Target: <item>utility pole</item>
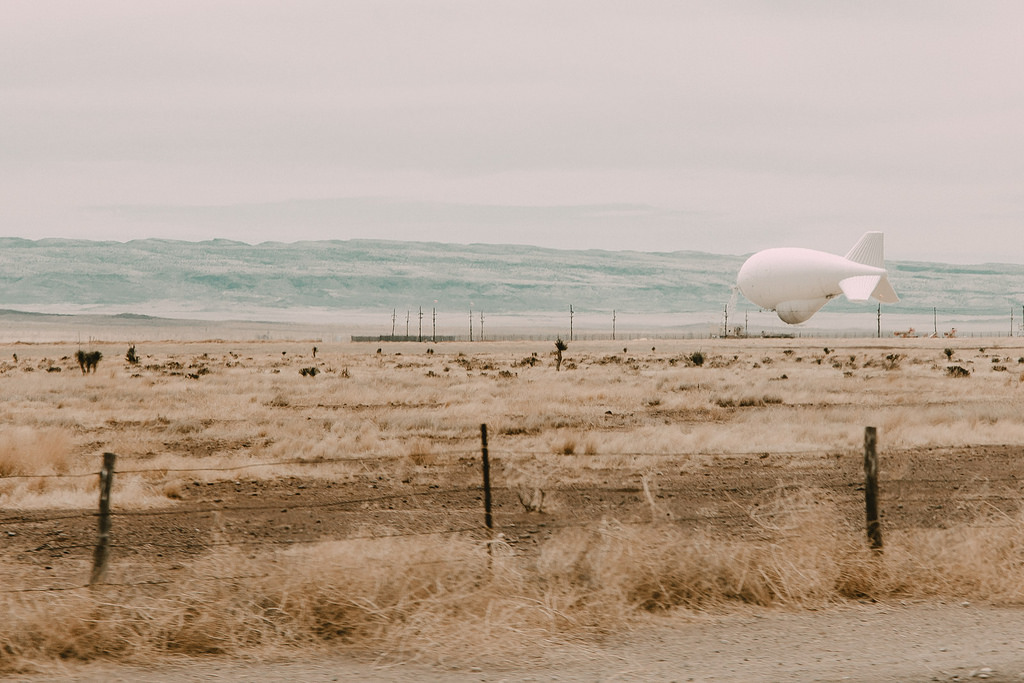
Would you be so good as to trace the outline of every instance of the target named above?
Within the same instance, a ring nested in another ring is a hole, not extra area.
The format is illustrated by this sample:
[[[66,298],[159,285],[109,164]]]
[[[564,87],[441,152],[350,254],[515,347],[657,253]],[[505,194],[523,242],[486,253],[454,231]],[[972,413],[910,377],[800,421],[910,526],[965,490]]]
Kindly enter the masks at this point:
[[[432,324],[433,322],[432,331],[432,341],[436,344],[436,307],[432,309]]]
[[[881,306],[879,302],[877,312],[877,338],[881,338],[880,320],[881,316]]]
[[[937,311],[936,307],[933,307],[933,333],[936,338],[937,336]]]
[[[418,341],[422,342],[422,330],[423,314],[422,307],[419,307],[418,318],[419,322],[418,333]]]
[[[410,315],[411,311],[407,309],[406,328],[406,340],[408,340],[409,336],[410,319]]]
[[[725,305],[724,312],[724,333],[723,337],[728,338],[729,329],[728,324],[728,304]]]
[[[483,312],[480,312],[480,319],[479,338],[480,342],[484,340],[484,316]]]
[[[471,308],[469,314],[469,341],[472,342],[473,340],[473,316]]]
[[[613,315],[612,338],[613,342],[616,338],[616,312],[617,311],[613,310]]]
[[[392,334],[391,332],[392,339],[395,335],[395,331],[396,319],[397,309],[393,309],[392,322]]]
[[[573,329],[573,324],[574,312],[573,307],[570,303],[569,310],[570,308],[570,334],[569,336],[571,342],[574,338]]]

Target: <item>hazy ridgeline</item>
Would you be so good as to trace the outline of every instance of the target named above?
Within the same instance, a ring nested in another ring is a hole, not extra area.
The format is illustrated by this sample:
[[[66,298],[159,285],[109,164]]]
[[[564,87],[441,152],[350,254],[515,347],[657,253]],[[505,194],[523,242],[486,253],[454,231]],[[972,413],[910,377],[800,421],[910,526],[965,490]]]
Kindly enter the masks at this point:
[[[121,512],[176,514],[221,503],[186,495],[214,483],[279,482],[349,486],[363,498],[385,485],[397,492],[456,487],[479,491],[479,424],[488,423],[499,488],[523,497],[498,511],[502,533],[542,520],[554,530],[530,551],[499,541],[488,555],[478,504],[420,510],[434,524],[470,525],[468,533],[405,533],[408,512],[354,507],[349,535],[274,547],[275,537],[235,537],[223,522],[181,558],[166,557],[194,523],[176,521],[168,546],[142,535],[114,552],[108,585],[77,589],[87,572],[90,539],[49,538],[36,549],[2,555],[4,625],[0,627],[0,670],[18,670],[51,658],[144,660],[165,653],[214,653],[263,657],[298,648],[347,647],[388,658],[517,657],[550,640],[599,637],[655,613],[677,613],[724,605],[826,606],[856,599],[936,598],[1024,603],[1024,521],[1020,519],[1018,481],[975,469],[933,499],[899,498],[917,484],[912,462],[925,462],[929,481],[947,466],[943,448],[1024,447],[1024,346],[1017,339],[965,340],[848,340],[825,346],[818,340],[723,340],[569,344],[558,372],[549,342],[421,344],[318,344],[271,342],[137,345],[138,364],[125,361],[126,344],[101,344],[98,372],[83,375],[74,359],[75,345],[8,344],[0,349],[3,430],[0,434],[0,497],[6,528],[24,536],[33,517],[81,514],[92,525],[97,479],[70,475],[95,472],[103,450],[119,454],[113,506]],[[864,428],[879,428],[887,536],[883,556],[867,550],[855,488]],[[855,474],[843,490],[798,483],[838,468]],[[734,472],[740,485],[713,490],[713,501],[687,494],[723,472]],[[627,508],[599,502],[625,487],[637,503]],[[764,490],[741,482],[760,469],[771,482]],[[897,504],[922,511],[916,521],[901,523]],[[546,493],[542,510],[527,510],[536,491]],[[593,501],[580,503],[579,491],[593,491]]]
[[[526,335],[539,329],[569,330],[568,307],[575,307],[581,329],[608,334],[616,311],[620,331],[656,332],[667,327],[703,335],[723,324],[723,309],[730,306],[730,327],[751,324],[753,331],[793,331],[732,292],[743,257],[690,252],[659,253],[556,250],[512,245],[465,245],[357,240],[347,241],[248,244],[219,240],[198,243],[149,239],[121,243],[47,239],[35,241],[3,237],[0,241],[0,308],[52,313],[124,313],[209,319],[348,322],[381,334],[391,334],[391,312],[396,311],[395,332],[403,334],[408,313],[414,335],[419,328],[418,311],[425,310],[424,329],[430,331],[434,309],[441,313],[439,334],[468,336],[468,311],[484,312],[491,330]],[[889,262],[890,279],[903,301],[886,309],[885,330],[916,326],[920,332],[933,332],[933,309],[938,310],[938,332],[956,328],[990,334],[1007,334],[1011,309],[1020,317],[1024,296],[1024,268],[1018,265],[959,266],[931,263]],[[810,322],[812,327],[858,330],[861,336],[875,332],[874,305],[855,305],[838,298]],[[829,316],[846,313],[859,317]]]

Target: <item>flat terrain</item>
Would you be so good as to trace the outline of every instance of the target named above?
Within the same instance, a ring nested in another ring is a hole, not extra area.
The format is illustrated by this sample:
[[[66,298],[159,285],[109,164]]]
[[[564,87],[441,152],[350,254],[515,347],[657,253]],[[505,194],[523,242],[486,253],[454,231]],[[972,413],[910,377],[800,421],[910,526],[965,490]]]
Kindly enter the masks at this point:
[[[228,542],[268,546],[355,537],[370,527],[386,528],[388,534],[416,534],[464,530],[484,539],[480,460],[467,457],[449,465],[433,467],[437,479],[460,487],[442,490],[437,483],[418,483],[371,470],[347,475],[345,481],[289,476],[279,479],[252,479],[244,476],[226,481],[187,480],[171,505],[115,516],[115,561],[152,559],[155,549],[168,567]],[[659,474],[653,514],[639,477],[625,468],[598,468],[589,473],[601,483],[552,488],[546,493],[557,502],[557,511],[527,511],[514,488],[494,484],[493,509],[495,524],[505,542],[526,555],[562,527],[594,525],[609,518],[628,524],[650,523],[655,513],[677,526],[710,529],[736,537],[763,535],[755,511],[789,489],[825,490],[838,503],[851,529],[863,521],[863,465],[856,452],[843,454],[760,456],[716,465],[713,460],[700,472],[664,471]],[[975,519],[980,513],[1017,516],[1024,493],[1024,449],[1014,446],[905,449],[884,455],[901,460],[903,473],[899,482],[881,481],[885,529],[944,528]],[[12,531],[3,543],[3,557],[37,567],[65,563],[75,567],[91,562],[96,521],[91,511],[69,518],[52,510],[5,511],[3,522]],[[507,471],[496,448],[490,475],[500,483]]]
[[[238,584],[322,546],[355,542],[371,558],[340,551],[360,572],[397,561],[363,545],[389,542],[410,558],[444,542],[468,542],[466,558],[416,560],[453,563],[479,578],[474,545],[525,582],[513,591],[540,602],[497,620],[495,603],[480,614],[494,632],[474,655],[463,648],[469,634],[455,633],[448,646],[394,627],[380,604],[372,636],[345,639],[346,660],[360,678],[521,678],[553,679],[551,653],[567,659],[569,680],[671,679],[842,678],[846,660],[859,680],[953,679],[997,664],[1000,677],[1024,671],[1014,643],[968,661],[968,637],[950,645],[942,628],[916,646],[911,636],[880,646],[873,664],[858,653],[852,636],[862,622],[911,631],[963,617],[962,630],[1019,626],[1020,612],[990,606],[1022,604],[1021,582],[995,562],[999,581],[974,565],[993,564],[977,548],[1019,538],[1024,457],[1024,344],[1011,339],[794,340],[786,339],[571,342],[557,371],[552,342],[363,345],[308,342],[139,344],[136,363],[125,360],[128,343],[94,345],[104,354],[95,373],[83,374],[75,359],[76,345],[10,344],[0,348],[4,429],[0,437],[0,570],[12,591],[43,590],[39,595],[76,595],[88,577],[96,536],[96,473],[103,451],[117,453],[110,566],[104,582],[132,594],[198,581]],[[878,427],[886,579],[863,579],[863,430]],[[306,647],[333,667],[338,663],[312,642],[299,646],[276,629],[262,657],[251,645],[194,649],[170,642],[131,646],[131,652],[197,654],[208,651],[263,661],[289,659]],[[664,540],[715,549],[715,580],[664,575],[678,560],[657,558]],[[8,634],[11,667],[54,673],[48,657]],[[259,677],[261,665],[204,664],[187,675],[234,680]],[[494,529],[484,527],[480,424],[487,424]],[[564,590],[604,595],[616,608],[543,593],[553,580]],[[768,657],[798,642],[808,646],[807,657]],[[72,668],[60,675],[107,678],[111,671]],[[288,663],[265,668],[266,678],[291,677]],[[747,562],[763,585],[735,578]],[[920,579],[896,579],[906,566],[923,567]],[[685,661],[658,656],[665,649],[690,651]],[[10,613],[31,605],[13,591]],[[1014,546],[992,550],[1005,558],[1021,551]],[[321,681],[315,664],[300,677]],[[92,660],[104,651],[70,657]],[[225,565],[225,551],[241,559]],[[114,656],[129,664],[139,655]]]

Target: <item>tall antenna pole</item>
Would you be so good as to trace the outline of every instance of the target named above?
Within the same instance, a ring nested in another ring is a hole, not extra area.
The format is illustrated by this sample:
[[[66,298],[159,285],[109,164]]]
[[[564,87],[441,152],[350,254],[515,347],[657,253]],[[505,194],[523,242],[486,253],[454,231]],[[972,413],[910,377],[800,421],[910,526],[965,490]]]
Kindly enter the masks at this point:
[[[472,311],[470,308],[469,315],[469,341],[472,342],[473,340],[473,318]]]
[[[406,339],[407,341],[409,337],[410,315],[411,311],[407,309],[406,326]]]
[[[422,342],[422,332],[423,312],[422,307],[419,307],[418,318],[419,322],[418,335],[418,341]]]
[[[569,337],[571,342],[574,338],[573,331],[573,322],[574,312],[573,307],[570,303],[570,333]]]
[[[879,302],[877,312],[877,337],[880,338],[881,336],[880,322],[881,314],[881,306]]]
[[[432,324],[433,322],[432,331],[432,341],[436,343],[436,307],[432,309]]]
[[[616,312],[617,311],[613,310],[613,315],[612,338],[613,342],[616,338]]]
[[[484,315],[481,310],[480,315],[479,341],[484,341]]]
[[[728,338],[729,327],[728,326],[728,304],[725,305],[724,312],[724,333],[723,337]]]
[[[936,307],[933,307],[933,333],[936,338],[937,336],[937,311]]]
[[[391,336],[394,337],[395,335],[395,329],[396,321],[397,309],[393,309],[392,322],[392,331]]]

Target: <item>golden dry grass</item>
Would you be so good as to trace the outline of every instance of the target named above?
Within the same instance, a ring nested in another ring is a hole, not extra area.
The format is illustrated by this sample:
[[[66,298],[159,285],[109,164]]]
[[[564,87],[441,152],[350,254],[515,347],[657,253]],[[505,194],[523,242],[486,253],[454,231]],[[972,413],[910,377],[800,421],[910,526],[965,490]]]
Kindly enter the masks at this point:
[[[127,344],[99,346],[105,356],[96,375],[81,375],[69,346],[16,345],[2,348],[0,370],[0,504],[6,511],[93,507],[95,478],[10,478],[14,475],[94,473],[103,450],[119,454],[114,497],[121,510],[176,506],[186,481],[231,480],[240,466],[298,460],[317,464],[279,464],[245,470],[248,477],[276,479],[291,475],[338,480],[370,468],[428,480],[445,465],[478,450],[480,423],[488,423],[493,453],[507,463],[510,481],[528,499],[551,483],[600,483],[611,468],[639,473],[656,520],[656,472],[669,454],[680,471],[743,459],[753,453],[825,453],[859,447],[865,425],[877,425],[884,448],[998,444],[1024,446],[1024,347],[1016,340],[721,340],[633,342],[571,343],[560,372],[555,372],[551,342],[387,346],[382,354],[360,345],[321,344],[315,360],[306,346],[281,342],[138,345],[138,366],[122,361]],[[889,536],[883,556],[872,554],[822,491],[804,491],[747,512],[757,534],[749,538],[683,529],[670,523],[620,524],[611,515],[600,524],[562,530],[526,559],[498,543],[489,557],[484,544],[467,538],[435,536],[335,541],[279,552],[218,551],[188,563],[166,584],[1,595],[0,670],[16,670],[51,657],[141,659],[172,652],[267,656],[286,648],[351,647],[389,657],[459,658],[471,646],[476,657],[561,639],[613,631],[648,613],[747,604],[821,607],[847,599],[951,596],[1020,604],[1024,593],[1024,522],[1017,516],[982,517],[952,528],[903,530]],[[38,585],[25,567],[6,558],[1,572],[8,585]],[[545,512],[564,512],[556,494],[545,502]],[[971,370],[969,378],[949,377],[951,364]],[[689,357],[699,349],[706,359],[698,368]],[[321,370],[314,378],[299,374],[306,366]],[[211,468],[182,475],[170,469]],[[942,351],[956,342],[952,362]]]
[[[1024,443],[1022,346],[1006,340],[961,341],[950,363],[941,351],[951,340],[829,340],[828,354],[818,340],[749,340],[659,341],[659,347],[625,351],[609,342],[574,343],[566,353],[567,369],[556,373],[549,343],[526,342],[434,347],[438,353],[424,354],[429,345],[395,345],[379,355],[356,345],[321,345],[317,358],[293,344],[184,344],[138,349],[143,363],[134,367],[123,361],[123,348],[106,345],[98,374],[82,376],[72,358],[72,347],[16,345],[19,361],[0,363],[5,431],[0,440],[0,472],[95,471],[98,452],[115,451],[123,462],[165,467],[196,465],[223,466],[273,460],[422,455],[438,458],[475,447],[479,424],[485,421],[505,452],[529,454],[731,454],[765,450],[783,452],[845,448],[858,443],[864,425],[876,425],[889,447]],[[950,364],[961,364],[974,374],[959,381],[946,375]],[[708,360],[695,368],[687,358],[699,346]],[[322,371],[314,378],[300,376],[299,369],[314,366]],[[894,354],[901,358],[894,369],[886,367]],[[20,504],[6,495],[4,506]]]
[[[642,620],[646,614],[747,604],[821,609],[842,600],[938,597],[1023,603],[1024,522],[899,535],[881,556],[870,553],[840,522],[832,506],[813,491],[781,501],[760,519],[768,533],[757,542],[686,533],[668,524],[622,526],[611,521],[588,529],[566,529],[546,543],[534,560],[524,563],[498,543],[490,557],[482,544],[462,538],[414,538],[341,541],[253,557],[229,548],[192,563],[165,585],[107,586],[49,594],[10,594],[2,597],[6,618],[0,628],[0,671],[31,670],[32,663],[51,658],[140,662],[171,654],[273,657],[297,649],[370,651],[383,660],[426,658],[439,662],[528,657],[547,643],[608,634]]]

